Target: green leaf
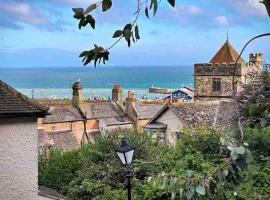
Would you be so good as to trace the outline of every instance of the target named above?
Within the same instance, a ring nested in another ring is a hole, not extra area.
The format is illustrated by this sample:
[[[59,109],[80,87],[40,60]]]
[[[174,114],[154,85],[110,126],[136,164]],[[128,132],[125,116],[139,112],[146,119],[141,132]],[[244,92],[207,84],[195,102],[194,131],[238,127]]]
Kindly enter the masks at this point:
[[[130,40],[132,32],[131,34],[131,31],[129,29],[125,29],[124,32],[124,36],[126,40]]]
[[[114,32],[116,33],[113,34],[113,38],[115,38],[119,37],[123,35],[123,31],[122,30],[118,30]]]
[[[148,18],[149,18],[148,7],[146,7],[145,10],[145,14],[147,17]]]
[[[175,0],[168,0],[168,1],[171,5],[173,8],[175,5]]]
[[[235,151],[237,150],[232,150],[234,151],[231,151],[230,155],[233,160],[237,160],[239,158],[239,154]]]
[[[91,15],[87,15],[86,18],[85,22],[86,24],[89,23],[92,28],[95,29],[95,20]]]
[[[227,146],[227,149],[231,151],[234,151],[235,149],[235,147],[229,146]]]
[[[86,26],[84,25],[85,23],[85,17],[82,17],[80,20],[79,25],[78,26],[80,30],[82,26]]]
[[[206,193],[206,191],[204,187],[200,185],[199,184],[196,188],[196,192],[201,195],[205,195]]]
[[[83,57],[87,55],[88,55],[88,51],[84,51],[80,53],[82,54],[79,55],[79,57]]]
[[[89,13],[96,8],[96,4],[92,4],[86,8],[84,12],[84,16],[85,15]]]
[[[112,1],[110,0],[103,0],[102,3],[102,11],[104,12],[110,9],[112,5]]]
[[[138,26],[136,24],[135,29],[135,37],[138,41],[140,39]]]
[[[154,7],[153,7],[154,9],[154,13],[153,14],[155,15],[157,11],[158,5],[158,1],[157,0],[153,0],[153,3]]]
[[[246,163],[248,164],[252,162],[253,160],[253,158],[250,150],[248,149],[246,149],[245,160],[246,158]]]
[[[73,12],[74,12],[74,16],[73,17],[77,19],[81,19],[84,15],[83,12],[84,14],[84,9],[82,8],[72,8]]]
[[[188,191],[187,189],[186,196],[188,200],[189,200],[193,198],[194,194],[194,190],[190,189]]]
[[[132,24],[128,23],[130,24],[126,24],[123,30],[124,32],[126,29],[131,30],[132,28]]]
[[[223,173],[224,177],[228,176],[229,172],[226,168],[224,171],[223,169]]]
[[[245,152],[245,147],[241,146],[240,147],[236,147],[236,152],[239,154],[243,155]]]
[[[189,170],[187,170],[187,175],[188,177],[192,177],[193,173],[193,171]]]

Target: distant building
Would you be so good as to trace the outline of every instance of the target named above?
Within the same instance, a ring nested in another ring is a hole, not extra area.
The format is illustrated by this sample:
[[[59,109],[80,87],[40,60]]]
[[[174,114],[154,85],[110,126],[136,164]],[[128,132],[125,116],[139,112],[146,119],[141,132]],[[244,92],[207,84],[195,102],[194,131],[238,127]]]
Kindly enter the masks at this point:
[[[134,123],[130,117],[125,112],[123,104],[117,101],[85,101],[83,97],[83,90],[79,80],[73,84],[73,92],[72,103],[68,103],[68,101],[51,100],[47,101],[48,105],[52,105],[49,110],[51,115],[39,119],[39,146],[40,148],[52,145],[58,146],[64,150],[67,151],[75,149],[86,143],[93,142],[99,136],[116,129],[129,129],[134,127]],[[119,86],[115,87],[118,99],[120,100],[122,90]]]
[[[232,83],[233,71],[234,65],[239,55],[228,40],[227,40],[223,46],[219,50],[211,60],[209,63],[194,64],[194,86],[195,90],[194,93],[195,97],[202,98],[232,98],[233,87]],[[256,54],[250,54],[249,58],[249,62],[247,64],[241,57],[237,63],[235,73],[235,83],[237,91],[241,90],[240,85],[242,83],[248,83],[252,74],[261,72],[263,68],[263,56],[260,52]]]
[[[125,111],[128,117],[129,116],[134,122],[136,127],[142,127],[150,121],[160,110],[164,105],[164,103],[151,103],[138,101],[134,98],[134,94],[130,91],[128,92],[128,96],[125,102]]]
[[[48,113],[48,108],[30,99],[0,80],[0,143],[1,141],[0,150],[0,199],[10,200],[21,199],[38,199],[38,150],[38,142],[37,119],[39,117],[45,117]]]
[[[115,84],[112,90],[112,101],[121,101],[123,100],[122,93],[122,89],[120,85],[119,84]]]
[[[175,143],[173,142],[181,137],[181,132],[182,128],[186,126],[193,127],[197,127],[203,125],[214,128],[224,131],[228,131],[235,119],[236,108],[232,102],[228,100],[227,101],[212,101],[190,102],[186,102],[181,104],[175,105],[177,104],[166,105],[143,127],[145,131],[149,133],[152,137],[162,142],[169,143]]]
[[[194,97],[194,92],[191,88],[185,87],[184,87],[180,89],[175,91],[170,95],[169,95],[165,98],[163,99],[166,100],[171,100],[171,98],[173,102],[179,100],[179,99],[188,100],[192,100]]]

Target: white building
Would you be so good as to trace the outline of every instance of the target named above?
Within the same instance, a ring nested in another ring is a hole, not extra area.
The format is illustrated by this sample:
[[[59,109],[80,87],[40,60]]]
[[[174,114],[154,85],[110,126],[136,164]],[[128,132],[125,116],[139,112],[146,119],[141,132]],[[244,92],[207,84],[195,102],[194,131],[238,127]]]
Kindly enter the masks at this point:
[[[20,93],[8,85],[4,82],[0,80],[0,156],[0,200],[15,200],[19,199],[26,200],[33,200],[38,199],[38,144],[37,121],[37,117],[44,117],[47,113],[47,107],[33,101]]]

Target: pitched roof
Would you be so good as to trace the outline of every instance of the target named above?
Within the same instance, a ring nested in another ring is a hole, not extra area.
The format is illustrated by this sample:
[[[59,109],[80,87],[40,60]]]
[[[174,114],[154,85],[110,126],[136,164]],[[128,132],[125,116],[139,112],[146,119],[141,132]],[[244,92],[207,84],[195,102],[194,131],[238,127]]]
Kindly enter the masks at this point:
[[[190,126],[208,125],[213,127],[215,123],[215,119],[218,111],[219,106],[219,102],[187,102],[189,103],[184,103],[177,106],[171,106],[172,111],[187,125]]]
[[[80,146],[74,135],[71,130],[68,130],[64,131],[57,131],[49,132],[47,133],[49,137],[49,138],[53,140],[53,145],[58,146],[64,150],[65,151],[69,151],[78,148]]]
[[[138,118],[139,119],[150,119],[154,117],[164,106],[164,104],[156,104],[144,103],[137,101],[134,103]]]
[[[39,185],[38,188],[38,195],[41,196],[45,197],[45,199],[49,198],[47,199],[62,200],[68,200],[70,199],[60,194],[55,190],[50,188],[48,188],[44,186]]]
[[[117,125],[132,124],[131,120],[128,117],[124,116],[122,117],[111,117],[99,119],[103,122],[108,126]]]
[[[80,106],[82,110],[82,111],[86,112],[86,115],[87,119],[101,118],[116,117],[124,116],[125,115],[119,105],[115,102],[97,102],[93,103],[86,103]]]
[[[218,111],[219,106],[219,102],[187,102],[182,104],[176,105],[167,105],[162,108],[148,123],[148,124],[155,123],[155,121],[169,109],[172,110],[175,115],[188,126],[194,126],[203,125],[214,126],[215,122],[216,115]]]
[[[194,102],[189,102],[178,105],[167,105],[162,108],[146,125],[155,124],[157,119],[170,109],[171,109],[176,116],[187,125],[191,126],[206,125],[216,128],[225,132],[230,131],[236,121],[237,117],[237,104],[230,100],[224,100],[220,101],[216,101]]]
[[[38,129],[38,146],[40,147],[44,147],[48,146],[53,145],[53,142],[51,138],[49,138],[48,134],[43,130],[45,129]]]
[[[228,40],[227,40],[223,46],[222,46],[211,60],[210,63],[214,63],[212,64],[219,63],[235,63],[239,55],[237,52]],[[238,61],[238,63],[244,63],[244,61],[241,57]]]
[[[77,108],[72,106],[64,106],[60,107],[50,107],[49,112],[52,114],[45,117],[43,122],[46,123],[54,123],[61,122],[76,121],[83,120],[83,117]]]
[[[30,99],[7,84],[1,80],[0,81],[0,117],[5,117],[16,116],[14,117],[23,116],[43,116],[47,114],[48,114],[48,107],[45,106],[35,101]]]

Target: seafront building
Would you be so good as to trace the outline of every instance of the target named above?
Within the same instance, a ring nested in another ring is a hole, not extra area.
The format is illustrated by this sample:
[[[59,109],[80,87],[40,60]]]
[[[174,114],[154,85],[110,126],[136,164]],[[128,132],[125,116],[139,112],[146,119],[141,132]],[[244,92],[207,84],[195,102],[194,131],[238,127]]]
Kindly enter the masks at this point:
[[[260,73],[263,69],[263,57],[262,53],[249,54],[249,60],[247,63],[241,58],[228,39],[227,39],[223,46],[222,46],[210,61],[209,63],[199,63],[194,65],[194,93],[195,97],[204,99],[209,98],[211,99],[216,98],[232,98],[233,94],[233,86],[232,82],[234,73],[235,78],[235,83],[236,92],[241,90],[241,83],[245,84],[249,82],[251,76],[255,74]],[[236,62],[235,73],[234,70],[234,66]]]

